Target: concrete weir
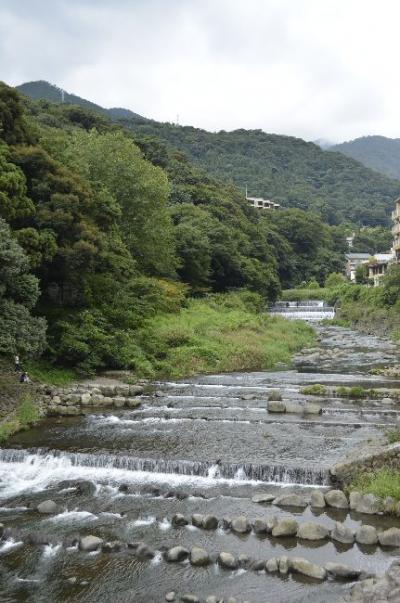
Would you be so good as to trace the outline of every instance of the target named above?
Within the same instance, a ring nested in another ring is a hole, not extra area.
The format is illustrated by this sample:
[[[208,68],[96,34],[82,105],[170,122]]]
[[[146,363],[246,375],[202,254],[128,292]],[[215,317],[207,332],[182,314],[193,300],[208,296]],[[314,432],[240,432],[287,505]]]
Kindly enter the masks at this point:
[[[345,601],[355,584],[365,591],[364,580],[385,573],[400,553],[400,519],[388,502],[337,492],[332,467],[342,467],[342,474],[367,441],[381,442],[384,429],[397,423],[400,407],[395,398],[355,399],[333,395],[336,386],[362,386],[369,389],[396,387],[394,380],[369,374],[371,366],[397,362],[397,350],[390,342],[314,322],[319,344],[295,357],[296,369],[247,373],[207,375],[181,381],[158,382],[141,391],[106,383],[106,378],[74,392],[45,391],[46,401],[55,414],[31,430],[15,435],[0,452],[0,600],[78,601],[201,601],[218,601],[295,603],[302,601],[317,603]],[[326,385],[323,396],[302,393],[306,385]],[[313,302],[305,306],[313,316],[326,310]],[[79,414],[65,415],[65,408],[76,407]]]

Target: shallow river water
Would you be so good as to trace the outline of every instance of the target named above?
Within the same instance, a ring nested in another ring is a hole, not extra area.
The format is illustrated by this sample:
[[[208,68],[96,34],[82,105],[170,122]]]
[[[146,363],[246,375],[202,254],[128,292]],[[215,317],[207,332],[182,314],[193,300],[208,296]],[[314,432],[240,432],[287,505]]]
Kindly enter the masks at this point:
[[[196,594],[202,601],[211,593],[227,600],[230,595],[254,603],[319,602],[339,601],[351,585],[345,582],[329,581],[321,583],[293,574],[283,576],[242,568],[234,571],[224,570],[214,563],[204,568],[192,567],[188,561],[168,564],[162,557],[163,549],[180,543],[188,549],[197,544],[213,555],[222,551],[248,555],[253,559],[266,559],[278,555],[300,556],[320,564],[335,560],[361,570],[382,573],[400,550],[358,545],[346,545],[330,541],[310,542],[250,534],[240,536],[224,529],[202,530],[193,526],[173,527],[170,520],[176,512],[189,517],[194,513],[212,514],[220,518],[244,514],[250,519],[271,515],[295,517],[299,522],[314,520],[331,528],[338,519],[353,528],[366,523],[382,528],[400,524],[397,520],[330,509],[297,511],[253,503],[254,494],[298,492],[309,496],[312,486],[329,487],[329,468],[351,449],[398,422],[400,408],[374,400],[321,399],[322,415],[268,414],[265,403],[271,390],[279,389],[285,401],[306,401],[299,388],[312,383],[394,387],[396,382],[369,374],[372,366],[397,362],[397,351],[391,343],[341,328],[316,326],[321,352],[297,357],[295,370],[203,376],[179,382],[156,383],[153,393],[142,397],[142,406],[134,410],[91,411],[87,416],[44,420],[38,427],[14,437],[0,452],[0,521],[9,530],[0,542],[0,602],[163,602],[168,591]],[[151,560],[138,559],[133,548],[124,548],[120,552],[79,552],[75,539],[87,534],[98,535],[106,541],[120,540],[124,544],[143,541],[156,552]],[[38,503],[51,498],[61,506],[58,515],[44,516],[34,510]],[[85,488],[76,488],[83,479]]]

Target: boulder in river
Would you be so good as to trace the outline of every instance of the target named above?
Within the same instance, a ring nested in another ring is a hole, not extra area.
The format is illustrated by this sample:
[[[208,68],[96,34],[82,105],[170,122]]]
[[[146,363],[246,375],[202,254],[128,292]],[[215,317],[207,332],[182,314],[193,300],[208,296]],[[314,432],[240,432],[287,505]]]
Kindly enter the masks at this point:
[[[173,603],[171,602],[175,601],[176,593],[173,591],[169,591],[165,596],[165,600],[170,603]]]
[[[202,527],[205,529],[209,530],[213,530],[217,529],[218,525],[218,518],[212,515],[207,515],[203,517]]]
[[[189,523],[185,516],[179,513],[177,514],[175,514],[172,518],[172,525],[175,527],[179,527],[187,525]]]
[[[210,559],[209,555],[206,550],[205,550],[201,548],[196,546],[191,549],[190,554],[190,563],[194,566],[205,566],[209,564],[210,563]]]
[[[257,494],[252,497],[252,502],[259,504],[266,504],[270,503],[276,498],[274,494]]]
[[[377,544],[378,540],[377,530],[374,526],[366,525],[362,525],[356,532],[355,541],[360,544],[373,545]]]
[[[316,508],[324,508],[326,505],[324,494],[321,490],[316,489],[311,492],[311,507]]]
[[[203,523],[204,517],[202,514],[193,514],[191,520],[192,518],[192,525],[198,528],[202,528],[203,527]]]
[[[98,550],[103,543],[103,539],[92,535],[88,535],[81,538],[80,537],[79,546],[80,550],[87,552],[90,552]]]
[[[274,557],[266,561],[265,566],[266,571],[271,573],[274,572],[278,571],[279,567],[278,562],[278,558]]]
[[[334,527],[331,531],[331,539],[332,539],[345,544],[354,544],[354,532],[350,528],[339,522],[336,522]]]
[[[238,561],[235,556],[230,553],[226,552],[221,552],[218,557],[218,564],[227,569],[231,569],[234,570],[238,568]]]
[[[346,565],[338,563],[333,562],[329,562],[325,564],[325,568],[328,574],[332,575],[336,577],[354,580],[360,576],[361,572],[360,570],[356,570]]]
[[[273,504],[277,506],[286,507],[294,507],[303,508],[307,507],[307,503],[304,498],[296,494],[285,494],[287,495],[282,495],[274,499]]]
[[[396,547],[400,546],[400,528],[392,527],[382,532],[378,533],[378,539],[381,546],[387,546]]]
[[[200,603],[200,599],[195,595],[191,594],[185,594],[180,597],[180,601],[183,603]]]
[[[275,413],[285,413],[286,411],[286,406],[284,402],[276,400],[271,400],[267,402],[267,408],[268,412]]]
[[[267,522],[265,519],[261,518],[256,518],[252,523],[252,525],[254,533],[259,534],[263,534],[267,533]]]
[[[382,511],[383,507],[382,500],[373,494],[365,494],[360,497],[355,507],[355,511],[359,513],[370,514],[376,514]]]
[[[165,555],[165,559],[169,562],[179,562],[184,560],[188,558],[189,556],[189,550],[184,547],[180,545],[178,545],[168,549],[168,550]]]
[[[335,508],[342,509],[348,509],[349,505],[346,496],[343,491],[339,490],[330,490],[325,495],[325,500],[328,506]]]
[[[324,580],[326,577],[326,570],[322,567],[311,562],[303,558],[299,557],[295,557],[290,560],[290,569],[294,572],[319,580]]]
[[[302,539],[309,540],[323,540],[329,536],[329,530],[323,525],[311,522],[305,522],[300,524],[297,532],[297,537]]]
[[[318,404],[310,402],[307,402],[304,406],[304,413],[307,414],[321,414],[322,410],[321,406]]]
[[[291,536],[295,536],[297,532],[298,528],[298,524],[296,520],[295,520],[290,517],[284,517],[286,518],[279,519],[275,525],[272,530],[272,536],[274,537]]]
[[[46,514],[54,514],[58,513],[59,509],[58,505],[52,500],[47,500],[42,502],[37,506],[37,510],[39,513]]]
[[[112,553],[121,551],[124,547],[125,546],[123,542],[116,540],[115,541],[111,541],[103,543],[102,547],[102,551]]]
[[[282,556],[278,558],[278,565],[279,573],[284,575],[288,574],[290,565],[289,560],[287,556]]]
[[[349,506],[351,510],[355,510],[358,504],[359,504],[362,497],[361,493],[357,491],[351,491],[349,497]]]
[[[135,553],[137,558],[142,560],[154,558],[155,554],[155,552],[150,546],[145,543],[141,542],[136,548],[136,553]]]
[[[239,533],[248,533],[251,529],[251,527],[246,517],[244,516],[240,516],[235,518],[234,518],[231,523],[231,528],[234,532]]]

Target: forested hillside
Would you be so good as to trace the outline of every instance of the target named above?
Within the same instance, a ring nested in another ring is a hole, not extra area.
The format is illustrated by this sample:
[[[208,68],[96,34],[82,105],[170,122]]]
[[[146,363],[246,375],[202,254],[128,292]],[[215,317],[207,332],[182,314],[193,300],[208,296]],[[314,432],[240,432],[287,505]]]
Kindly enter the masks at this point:
[[[127,114],[114,112],[113,119],[121,118],[121,123],[138,135],[155,137],[168,143],[170,149],[179,149],[197,166],[203,168],[208,175],[238,186],[243,196],[247,184],[250,195],[270,198],[286,207],[294,207],[315,212],[330,224],[340,224],[348,222],[361,226],[388,226],[394,199],[400,195],[400,182],[377,173],[341,153],[325,152],[318,146],[293,137],[269,134],[259,130],[238,130],[231,132],[222,131],[213,133],[191,127],[185,127],[133,117]],[[53,100],[58,89],[45,82],[32,82],[19,87],[26,95]],[[71,95],[72,102],[85,106],[89,102]],[[96,105],[90,107],[103,114],[107,111]]]
[[[330,147],[328,151],[336,151],[354,159],[375,170],[392,178],[400,179],[400,138],[394,139],[381,136],[366,136],[347,142]]]
[[[232,185],[213,179],[191,164],[184,155],[155,138],[128,132],[104,116],[79,106],[21,99],[16,91],[2,84],[0,88],[0,212],[2,235],[0,282],[0,353],[10,355],[18,351],[26,357],[39,355],[43,350],[51,360],[89,372],[102,367],[145,367],[150,355],[162,362],[160,345],[145,325],[150,317],[178,311],[188,303],[188,297],[245,289],[262,296],[265,302],[276,298],[282,285],[287,287],[316,277],[322,283],[329,272],[340,270],[343,266],[344,230],[323,224],[318,216],[295,209],[278,212],[258,212],[247,205],[240,191]],[[177,332],[170,341],[172,346],[181,340]]]

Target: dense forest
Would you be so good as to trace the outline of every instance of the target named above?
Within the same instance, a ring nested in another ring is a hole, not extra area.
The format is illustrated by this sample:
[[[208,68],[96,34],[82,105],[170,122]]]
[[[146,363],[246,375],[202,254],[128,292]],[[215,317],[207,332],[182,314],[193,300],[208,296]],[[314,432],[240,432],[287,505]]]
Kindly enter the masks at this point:
[[[362,137],[353,140],[332,146],[328,150],[339,152],[360,162],[366,166],[392,178],[400,179],[400,139],[395,139],[375,135]]]
[[[248,206],[241,193],[234,185],[216,180],[194,165],[182,154],[156,138],[127,131],[104,115],[79,106],[22,98],[14,89],[2,84],[0,88],[0,212],[2,240],[0,251],[0,350],[9,356],[17,350],[26,357],[44,352],[52,360],[89,372],[105,366],[126,367],[145,362],[141,341],[149,342],[146,320],[160,313],[176,312],[188,303],[189,298],[246,289],[268,301],[276,299],[282,286],[288,287],[315,278],[322,283],[328,273],[343,269],[344,229],[325,225],[317,215],[297,209],[261,213]]]
[[[191,127],[183,127],[168,123],[161,123],[119,111],[110,115],[115,119],[121,118],[121,123],[137,135],[155,137],[166,142],[170,149],[177,149],[184,153],[193,164],[205,170],[208,175],[239,187],[243,196],[246,184],[250,195],[270,198],[286,207],[294,207],[315,212],[326,222],[333,225],[351,223],[356,226],[388,226],[394,199],[400,195],[400,182],[379,174],[341,153],[324,151],[317,145],[292,137],[265,133],[261,130],[238,130],[231,132],[222,131],[213,133]],[[45,82],[31,82],[18,88],[30,97],[51,100],[60,100],[60,90]],[[70,101],[87,106],[88,101],[72,95]],[[92,108],[104,115],[108,110],[92,104]]]

